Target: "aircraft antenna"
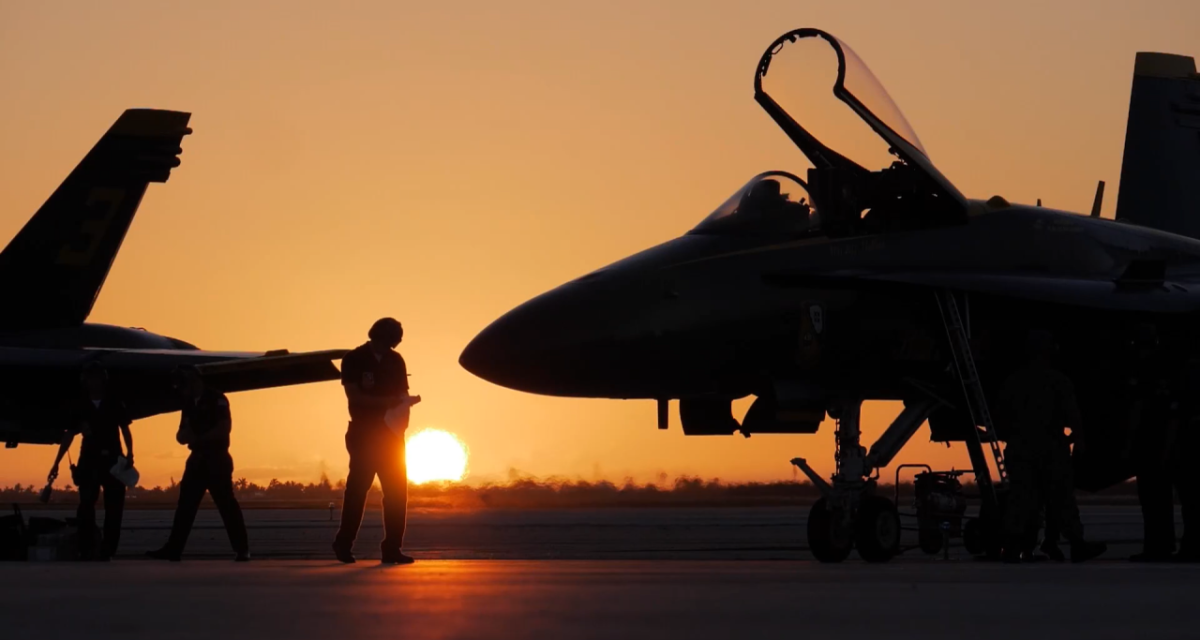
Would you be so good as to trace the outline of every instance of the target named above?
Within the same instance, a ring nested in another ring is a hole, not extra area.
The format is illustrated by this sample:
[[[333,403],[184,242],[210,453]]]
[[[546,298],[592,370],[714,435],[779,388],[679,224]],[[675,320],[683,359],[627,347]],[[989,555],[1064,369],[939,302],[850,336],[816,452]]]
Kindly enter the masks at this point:
[[[1092,208],[1090,217],[1096,218],[1100,217],[1104,194],[1105,186],[1105,182],[1101,179],[1098,183]]]

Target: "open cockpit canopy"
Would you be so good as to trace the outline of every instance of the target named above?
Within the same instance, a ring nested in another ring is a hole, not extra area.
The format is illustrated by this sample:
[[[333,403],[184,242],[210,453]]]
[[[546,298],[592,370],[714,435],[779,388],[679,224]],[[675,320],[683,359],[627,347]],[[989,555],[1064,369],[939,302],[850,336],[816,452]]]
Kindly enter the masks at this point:
[[[859,221],[875,211],[873,229],[884,230],[925,227],[966,221],[966,198],[934,167],[917,134],[873,73],[845,43],[818,29],[798,29],[776,39],[761,57],[755,76],[755,99],[813,164],[806,187],[824,217],[825,230],[835,235],[866,233]],[[822,128],[820,139],[805,125]]]

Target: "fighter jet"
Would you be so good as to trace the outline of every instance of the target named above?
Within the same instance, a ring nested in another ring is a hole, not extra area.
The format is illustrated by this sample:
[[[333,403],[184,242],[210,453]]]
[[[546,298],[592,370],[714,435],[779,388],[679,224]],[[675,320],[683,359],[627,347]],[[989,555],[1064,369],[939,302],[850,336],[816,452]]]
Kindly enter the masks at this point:
[[[112,384],[120,388],[134,419],[180,410],[179,402],[170,385],[170,372],[179,365],[195,364],[210,383],[228,393],[335,379],[339,375],[334,363],[345,351],[335,350],[291,354],[284,350],[255,353],[204,351],[184,341],[142,330],[86,322],[150,182],[164,183],[179,164],[182,138],[190,133],[188,112],[136,109],[125,111],[0,254],[0,363],[0,439],[11,449],[22,443],[57,444],[72,422],[70,408],[79,391],[79,374],[86,363],[100,362],[108,369]]]
[[[491,382],[522,391],[555,396],[657,400],[659,428],[667,428],[669,401],[677,400],[684,435],[815,433],[828,416],[836,429],[835,475],[819,477],[802,457],[793,460],[824,493],[809,518],[809,542],[818,560],[841,561],[855,545],[863,559],[885,562],[899,550],[899,526],[894,501],[875,492],[878,473],[927,421],[932,440],[966,443],[983,503],[973,545],[994,553],[1006,475],[1001,442],[989,410],[999,383],[1017,365],[1028,330],[1052,331],[1060,346],[1060,364],[1075,381],[1089,442],[1087,457],[1077,461],[1077,485],[1096,490],[1129,478],[1128,444],[1135,425],[1126,384],[1133,329],[1152,322],[1166,350],[1179,360],[1198,353],[1191,339],[1200,302],[1200,84],[1192,58],[1156,53],[1137,54],[1116,221],[1099,218],[1102,182],[1090,216],[1013,203],[1001,196],[969,200],[937,169],[918,136],[868,68],[846,43],[821,30],[808,28],[788,32],[770,44],[754,71],[754,98],[809,161],[805,178],[789,169],[759,173],[684,235],[578,278],[516,307],[482,331],[461,354],[462,367]],[[869,449],[860,442],[858,414],[863,400],[901,400],[905,409]],[[848,129],[818,132],[829,113],[812,106],[821,100],[833,101],[885,154],[831,142]],[[732,416],[731,401],[751,395],[755,399],[741,422]],[[826,85],[812,80],[823,68]]]

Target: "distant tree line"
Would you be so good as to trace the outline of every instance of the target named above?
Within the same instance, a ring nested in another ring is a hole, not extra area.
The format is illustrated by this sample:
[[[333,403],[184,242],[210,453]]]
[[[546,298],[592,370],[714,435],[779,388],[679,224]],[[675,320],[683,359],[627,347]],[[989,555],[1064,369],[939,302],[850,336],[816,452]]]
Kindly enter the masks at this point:
[[[409,486],[409,507],[420,509],[543,509],[633,507],[739,507],[808,505],[818,497],[819,492],[811,483],[794,481],[733,483],[689,477],[680,477],[671,482],[639,484],[629,480],[623,483],[558,479],[515,478],[507,482],[470,485],[455,483],[430,483]],[[331,482],[324,474],[319,481],[311,483],[272,480],[264,486],[241,478],[235,482],[235,491],[240,501],[251,507],[267,508],[340,506],[345,480]],[[172,506],[178,499],[178,485],[173,479],[167,487],[135,487],[127,493],[127,508]],[[1080,501],[1121,502],[1137,498],[1133,483],[1123,483],[1097,494],[1078,493]],[[37,504],[41,487],[17,485],[0,489],[0,503]],[[79,497],[73,487],[55,488],[50,505],[62,508],[73,506]],[[911,484],[901,483],[901,506],[913,496]],[[376,486],[368,497],[369,504],[378,507],[382,496]],[[884,484],[879,492],[891,496],[895,487]],[[964,489],[968,495],[975,493],[975,488],[969,482]]]
[[[237,497],[242,501],[270,500],[283,501],[297,501],[330,500],[340,497],[345,485],[344,479],[333,484],[324,473],[318,482],[305,484],[293,481],[281,481],[273,479],[264,486],[242,478],[235,481],[234,486]],[[138,503],[156,504],[171,504],[178,500],[179,484],[172,478],[169,485],[150,488],[139,486],[127,490],[127,503],[131,506]],[[36,503],[43,487],[35,485],[25,486],[19,483],[11,487],[0,488],[0,502]],[[75,487],[68,485],[64,487],[56,487],[51,498],[50,504],[76,503],[79,496]]]

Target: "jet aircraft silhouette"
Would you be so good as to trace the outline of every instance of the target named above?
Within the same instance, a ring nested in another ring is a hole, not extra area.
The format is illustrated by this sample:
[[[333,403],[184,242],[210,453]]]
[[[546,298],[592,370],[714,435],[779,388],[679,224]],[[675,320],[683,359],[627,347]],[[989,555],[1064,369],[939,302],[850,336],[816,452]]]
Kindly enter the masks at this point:
[[[5,305],[0,317],[0,439],[10,449],[21,443],[58,443],[73,419],[69,412],[79,391],[79,372],[88,362],[102,362],[136,419],[179,410],[179,399],[169,384],[171,370],[182,364],[195,364],[210,383],[227,393],[336,379],[339,374],[333,362],[345,352],[337,350],[291,354],[284,350],[255,353],[204,351],[184,341],[142,330],[86,322],[149,183],[165,183],[179,162],[182,138],[190,133],[188,113],[160,110],[127,109],[0,254],[0,300]]]
[[[793,460],[825,494],[810,515],[809,541],[819,560],[840,561],[856,546],[866,560],[885,561],[899,551],[899,525],[894,502],[876,492],[878,474],[927,421],[934,441],[966,443],[983,501],[980,518],[967,527],[968,545],[995,554],[1006,476],[999,433],[989,411],[1000,382],[1017,366],[1025,337],[1032,329],[1051,330],[1060,342],[1061,367],[1074,379],[1088,435],[1088,452],[1077,460],[1076,485],[1097,490],[1130,477],[1129,444],[1137,424],[1125,385],[1134,327],[1155,324],[1166,349],[1177,361],[1200,355],[1194,331],[1200,299],[1200,83],[1192,58],[1156,53],[1137,54],[1116,221],[1099,218],[1101,190],[1091,216],[1011,203],[1003,197],[969,200],[935,166],[913,129],[868,68],[844,42],[818,29],[798,29],[775,39],[754,70],[755,99],[811,163],[805,177],[784,169],[758,174],[688,233],[555,288],[513,309],[482,331],[461,353],[461,365],[488,381],[521,391],[558,396],[656,400],[659,428],[667,428],[669,401],[677,400],[684,435],[815,433],[828,415],[836,428],[835,475],[823,479],[801,457]],[[794,74],[810,71],[813,52],[837,59],[832,95],[863,122],[892,156],[887,166],[865,167],[855,154],[816,135],[821,123],[799,117],[822,87]],[[858,418],[863,400],[900,400],[905,408],[871,448],[862,444]],[[731,401],[748,396],[756,398],[741,422],[732,416]],[[938,476],[936,485],[959,484],[953,478]]]

